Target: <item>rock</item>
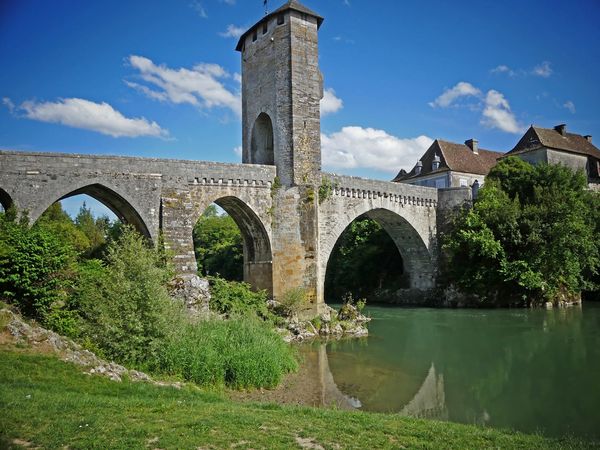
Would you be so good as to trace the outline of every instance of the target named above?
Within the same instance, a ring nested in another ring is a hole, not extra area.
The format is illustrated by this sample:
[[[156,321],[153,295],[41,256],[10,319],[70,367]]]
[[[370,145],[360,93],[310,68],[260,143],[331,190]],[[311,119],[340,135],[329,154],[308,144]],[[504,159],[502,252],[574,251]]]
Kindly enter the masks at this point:
[[[336,310],[328,305],[325,305],[324,311],[319,315],[321,321],[324,322],[330,322],[334,319],[338,319],[338,314]]]
[[[201,278],[198,275],[190,274],[175,277],[169,284],[170,295],[175,299],[183,302],[189,312],[193,316],[206,316],[209,312],[210,290],[208,280]]]
[[[63,360],[86,368],[85,373],[104,376],[114,381],[121,382],[124,376],[133,381],[149,382],[156,385],[163,386],[181,387],[180,383],[157,382],[145,373],[135,370],[130,370],[114,362],[107,362],[88,350],[83,349],[80,345],[68,338],[61,336],[54,332],[45,329],[35,324],[30,324],[26,322],[10,310],[5,308],[0,310],[1,315],[8,318],[6,329],[17,343],[35,346],[44,346],[50,349]]]

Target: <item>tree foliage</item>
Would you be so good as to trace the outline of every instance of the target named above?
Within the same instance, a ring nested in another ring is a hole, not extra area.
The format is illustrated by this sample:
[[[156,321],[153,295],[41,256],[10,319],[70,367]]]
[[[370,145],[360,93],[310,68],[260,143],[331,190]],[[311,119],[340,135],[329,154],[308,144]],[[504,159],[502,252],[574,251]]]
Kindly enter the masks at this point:
[[[228,214],[219,214],[215,205],[210,205],[195,225],[193,234],[195,250],[199,273],[204,276],[217,275],[228,280],[237,281],[243,281],[243,240],[239,229],[234,220]]]
[[[598,195],[586,190],[586,176],[559,165],[541,165],[533,166],[514,157],[508,157],[500,162],[490,173],[472,209],[464,209],[454,221],[452,232],[447,236],[443,247],[447,257],[447,268],[451,279],[464,291],[476,294],[482,304],[536,304],[577,296],[582,290],[594,288],[592,281],[600,266],[600,235],[598,221]]]
[[[110,243],[108,247],[105,262],[95,259],[87,261],[81,268],[75,295],[75,302],[81,318],[81,335],[95,344],[105,355],[127,364],[140,364],[155,358],[159,350],[159,344],[168,334],[174,317],[177,313],[167,291],[166,285],[172,274],[163,263],[159,252],[148,244],[144,238],[129,227],[125,227],[120,238]]]
[[[60,234],[56,234],[42,227],[29,228],[26,220],[17,223],[15,213],[10,211],[5,214],[0,214],[0,297],[17,306],[26,315],[47,324],[51,316],[56,317],[56,310],[68,302],[76,271],[76,259],[77,253],[70,241],[62,239]]]
[[[325,285],[325,295],[329,301],[341,301],[349,292],[356,298],[376,299],[378,291],[397,289],[404,286],[403,260],[395,244],[389,235],[377,222],[365,217],[361,217],[353,222],[342,234],[335,246],[328,263]]]

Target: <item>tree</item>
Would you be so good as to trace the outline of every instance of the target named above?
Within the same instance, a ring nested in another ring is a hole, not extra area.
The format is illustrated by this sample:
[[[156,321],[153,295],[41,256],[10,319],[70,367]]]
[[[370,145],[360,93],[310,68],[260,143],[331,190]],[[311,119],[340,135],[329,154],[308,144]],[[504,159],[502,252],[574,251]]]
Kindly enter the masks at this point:
[[[336,243],[328,264],[324,290],[329,301],[340,301],[348,292],[355,298],[365,297],[372,300],[377,298],[377,293],[383,290],[394,290],[403,286],[403,262],[400,254],[394,242],[385,230],[376,222],[363,216],[352,222]]]
[[[16,215],[10,212],[0,216],[0,297],[17,306],[24,315],[40,320],[44,324],[52,326],[61,321],[59,310],[68,302],[76,274],[76,252],[71,243],[60,235],[53,232],[51,228],[39,227],[29,228],[25,220],[19,224],[15,219]]]
[[[215,205],[210,205],[195,225],[193,234],[195,251],[198,264],[198,270],[203,276],[212,275],[218,275],[228,280],[237,281],[243,281],[243,239],[239,229],[234,220],[228,214],[219,214]]]
[[[582,290],[594,288],[593,278],[597,276],[600,265],[600,232],[598,222],[598,195],[588,191],[584,174],[559,165],[541,165],[533,166],[514,157],[510,157],[501,161],[490,173],[472,209],[464,209],[454,221],[453,229],[446,238],[443,247],[447,259],[446,270],[451,278],[463,291],[477,295],[482,304],[517,304],[526,305],[577,297]]]

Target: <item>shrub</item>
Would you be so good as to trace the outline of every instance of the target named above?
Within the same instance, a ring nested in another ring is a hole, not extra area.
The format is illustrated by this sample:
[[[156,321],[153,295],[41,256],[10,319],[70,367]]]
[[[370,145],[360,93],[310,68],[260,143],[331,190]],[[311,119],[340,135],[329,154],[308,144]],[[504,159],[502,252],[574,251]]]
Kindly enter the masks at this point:
[[[6,214],[0,215],[0,296],[18,307],[25,316],[36,319],[44,324],[48,323],[50,315],[55,315],[57,310],[67,303],[75,275],[76,252],[70,244],[61,240],[56,234],[41,228],[28,228],[26,222],[20,223],[15,222],[16,214]]]
[[[267,388],[276,386],[285,373],[295,370],[297,365],[292,348],[265,323],[250,317],[239,317],[228,321],[213,320],[196,323],[188,323],[177,330],[167,341],[162,350],[155,370],[177,376],[201,385],[222,386],[237,388],[263,387]]]
[[[143,237],[130,228],[125,228],[121,237],[110,244],[107,250],[106,263],[96,260],[90,260],[82,265],[75,300],[82,319],[82,327],[83,337],[89,339],[107,356],[125,364],[143,365],[156,358],[158,349],[171,330],[173,322],[178,320],[179,310],[169,296],[166,288],[169,272],[161,262],[159,252],[148,246]]]
[[[307,308],[307,299],[306,290],[301,287],[297,287],[285,291],[283,295],[278,299],[280,303],[284,313],[288,316],[298,316],[301,312]]]
[[[239,315],[254,315],[264,319],[270,318],[270,313],[267,306],[267,296],[266,291],[253,291],[248,283],[230,281],[217,277],[209,277],[211,292],[210,306],[211,310],[225,315],[228,317]]]

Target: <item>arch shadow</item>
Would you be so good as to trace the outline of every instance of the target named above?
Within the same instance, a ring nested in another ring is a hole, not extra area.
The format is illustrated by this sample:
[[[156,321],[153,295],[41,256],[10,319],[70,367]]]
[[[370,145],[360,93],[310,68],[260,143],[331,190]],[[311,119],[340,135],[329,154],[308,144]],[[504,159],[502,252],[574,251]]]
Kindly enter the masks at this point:
[[[255,212],[243,201],[236,197],[231,196],[227,196],[214,200],[214,203],[218,205],[230,215],[240,230],[243,238],[244,262],[244,280],[253,286],[256,290],[265,289],[271,296],[273,291],[272,274],[272,256],[270,240],[268,233],[261,220]]]
[[[11,197],[6,191],[1,188],[0,189],[0,204],[4,210],[5,211],[9,209],[13,204],[13,201]]]
[[[254,164],[274,165],[274,140],[272,120],[269,115],[263,112],[257,118],[252,129],[250,149],[250,162]]]

